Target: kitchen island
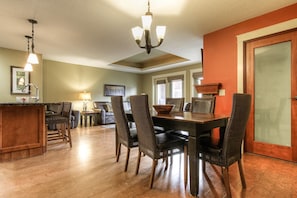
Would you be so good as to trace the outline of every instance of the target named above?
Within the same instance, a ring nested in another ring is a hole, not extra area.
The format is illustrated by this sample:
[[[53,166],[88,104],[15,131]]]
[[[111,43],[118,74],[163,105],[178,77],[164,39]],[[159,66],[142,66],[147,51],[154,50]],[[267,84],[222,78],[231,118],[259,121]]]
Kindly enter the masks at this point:
[[[0,106],[0,162],[30,157],[43,154],[46,150],[45,120],[45,105],[41,103],[1,103]]]

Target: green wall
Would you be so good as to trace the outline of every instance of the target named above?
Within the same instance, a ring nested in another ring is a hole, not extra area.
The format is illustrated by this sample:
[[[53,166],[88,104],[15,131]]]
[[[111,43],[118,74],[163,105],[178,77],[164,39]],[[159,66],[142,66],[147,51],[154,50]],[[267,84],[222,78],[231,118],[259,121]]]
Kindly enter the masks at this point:
[[[1,81],[0,86],[0,103],[9,103],[16,102],[16,97],[23,96],[29,96],[27,95],[17,95],[11,94],[11,70],[10,66],[13,66],[24,67],[28,55],[27,52],[15,50],[8,49],[4,48],[0,48],[0,77]],[[30,82],[34,84],[40,88],[40,99],[42,102],[43,98],[43,94],[42,90],[43,84],[42,72],[43,74],[42,55],[38,55],[39,60],[40,64],[37,65],[33,65],[34,72],[30,72]],[[34,96],[36,90],[32,89],[31,89],[31,90]]]
[[[47,60],[44,60],[44,74],[43,72],[44,80],[44,100],[47,102],[70,101],[74,102],[74,108],[79,109],[81,108],[81,103],[79,99],[79,93],[85,91],[91,92],[92,100],[110,101],[110,97],[105,97],[103,92],[104,84],[124,85],[126,89],[126,92],[124,100],[127,100],[127,96],[133,95],[137,94],[141,92],[141,79],[139,74],[129,73],[105,69],[65,63]],[[88,108],[92,108],[92,103],[88,103]]]
[[[82,103],[79,97],[79,93],[85,91],[91,92],[92,100],[110,101],[110,97],[105,97],[103,92],[104,84],[126,85],[126,95],[124,100],[128,100],[129,95],[134,95],[142,93],[146,93],[150,96],[152,96],[152,77],[158,75],[182,71],[186,71],[186,77],[185,81],[187,89],[185,98],[188,102],[190,98],[190,70],[200,68],[201,64],[187,66],[163,71],[144,74],[137,74],[92,67],[47,60],[42,60],[42,56],[39,55],[40,65],[33,65],[34,70],[31,74],[31,82],[37,85],[40,89],[40,102],[52,102],[69,101],[73,102],[74,109],[82,110]],[[0,48],[0,78],[2,82],[0,85],[0,93],[1,91],[0,103],[15,102],[18,95],[11,95],[10,90],[10,66],[19,66],[23,67],[26,61],[27,53],[23,51],[13,50],[4,48]],[[90,102],[87,107],[92,109],[92,103]],[[151,97],[149,97],[150,106],[151,104]],[[34,90],[32,90],[33,94],[34,96]]]

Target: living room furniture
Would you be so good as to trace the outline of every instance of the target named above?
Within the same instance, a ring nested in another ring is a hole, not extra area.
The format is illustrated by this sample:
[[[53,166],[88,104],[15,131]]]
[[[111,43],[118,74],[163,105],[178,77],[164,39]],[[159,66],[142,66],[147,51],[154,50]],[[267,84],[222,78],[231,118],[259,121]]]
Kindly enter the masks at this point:
[[[98,113],[98,115],[94,121],[95,125],[113,124],[115,123],[114,113],[113,112],[111,102],[103,101],[94,101],[93,104],[93,110]]]
[[[54,141],[61,140],[64,142],[69,142],[70,147],[72,147],[71,131],[70,130],[71,121],[72,103],[70,102],[63,102],[61,103],[62,109],[60,114],[53,114],[47,113],[45,117],[45,121],[46,125],[50,125],[48,124],[55,125],[57,128],[57,130],[48,130],[47,126],[46,129],[47,141]],[[56,125],[59,124],[59,127]]]
[[[61,114],[63,106],[63,103],[61,102],[57,102],[59,103],[46,103],[46,114],[53,114],[57,115]],[[80,120],[80,111],[71,109],[73,110],[71,110],[70,124],[70,128],[75,128],[77,127]],[[56,125],[54,124],[49,124],[48,127],[49,130],[56,130]]]
[[[85,128],[88,124],[88,117],[89,119],[89,126],[94,126],[95,124],[95,122],[98,116],[99,116],[99,112],[95,111],[81,111],[80,114],[81,115],[80,118],[80,125],[83,126],[84,124]]]

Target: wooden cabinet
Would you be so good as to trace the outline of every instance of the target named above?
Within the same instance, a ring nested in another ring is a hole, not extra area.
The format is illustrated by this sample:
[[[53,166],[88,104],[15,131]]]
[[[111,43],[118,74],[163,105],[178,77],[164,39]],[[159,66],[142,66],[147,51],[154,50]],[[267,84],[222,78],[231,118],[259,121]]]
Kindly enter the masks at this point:
[[[43,104],[0,104],[0,162],[23,158],[30,157],[42,154],[46,151],[45,122],[45,110]]]

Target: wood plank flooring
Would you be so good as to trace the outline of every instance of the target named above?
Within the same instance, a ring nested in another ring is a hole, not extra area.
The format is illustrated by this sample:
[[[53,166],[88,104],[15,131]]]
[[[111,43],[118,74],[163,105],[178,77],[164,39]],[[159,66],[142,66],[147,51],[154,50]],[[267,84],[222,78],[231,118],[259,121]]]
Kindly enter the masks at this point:
[[[114,138],[114,130],[113,125],[88,127],[72,129],[73,146],[71,149],[68,144],[63,144],[49,145],[48,152],[40,156],[8,162],[0,163],[0,198],[21,198],[58,197],[91,198],[95,197],[104,198],[138,198],[136,197],[149,198],[167,197],[174,198],[187,198],[192,197],[189,192],[189,185],[185,190],[183,186],[183,158],[178,155],[174,157],[173,164],[169,167],[167,171],[164,171],[164,164],[160,161],[157,167],[154,188],[150,190],[148,187],[152,161],[149,157],[143,157],[141,162],[139,175],[135,175],[137,153],[137,149],[132,149],[128,171],[124,173],[124,168],[126,148],[122,146],[122,154],[119,162],[116,164]],[[272,197],[279,198],[277,197],[288,198],[297,197],[297,164],[289,162],[261,156],[250,154],[244,154],[243,163],[247,185],[246,189],[242,191],[237,165],[230,166],[230,175],[231,189],[233,197],[255,198]],[[220,168],[207,165],[207,175],[201,174],[200,181],[200,190],[199,197],[204,198],[220,198],[226,196],[222,181]]]

